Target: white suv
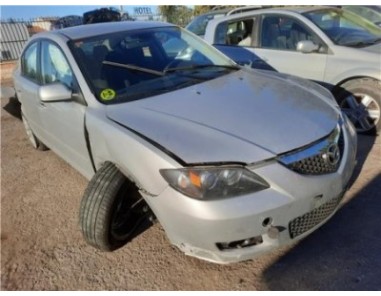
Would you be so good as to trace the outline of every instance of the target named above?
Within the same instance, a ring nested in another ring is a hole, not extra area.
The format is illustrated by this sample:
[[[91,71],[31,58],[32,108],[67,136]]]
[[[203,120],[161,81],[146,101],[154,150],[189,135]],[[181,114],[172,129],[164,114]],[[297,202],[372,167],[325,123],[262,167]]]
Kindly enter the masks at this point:
[[[232,49],[241,49],[242,55],[249,50],[252,54],[251,64],[253,68],[269,69],[310,79],[324,85],[333,92],[341,107],[355,125],[358,132],[370,134],[380,131],[381,127],[380,113],[381,107],[381,29],[370,22],[354,14],[337,8],[312,6],[288,7],[273,9],[262,9],[215,19],[208,23],[204,37],[207,42],[214,45],[237,62],[237,55],[232,57]]]

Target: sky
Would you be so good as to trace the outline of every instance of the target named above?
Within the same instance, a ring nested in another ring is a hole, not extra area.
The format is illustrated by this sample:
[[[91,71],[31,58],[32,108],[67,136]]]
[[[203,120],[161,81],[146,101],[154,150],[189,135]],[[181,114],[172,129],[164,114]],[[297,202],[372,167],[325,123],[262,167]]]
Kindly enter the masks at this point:
[[[104,0],[81,0],[80,2],[84,4],[93,4],[91,5],[75,5],[77,0],[65,0],[64,4],[62,0],[58,0],[58,2],[45,2],[48,0],[34,0],[33,3],[39,4],[34,6],[26,5],[31,3],[24,0],[12,0],[12,3],[17,5],[4,5],[4,0],[0,0],[0,19],[17,18],[15,19],[23,18],[25,19],[48,16],[56,16],[60,17],[70,15],[83,15],[83,13],[97,8],[112,6],[119,9],[123,1],[117,0],[108,0],[107,2]],[[206,0],[195,0],[179,3],[179,0],[134,0],[128,3],[131,5],[123,5],[124,11],[132,15],[134,12],[134,7],[150,7],[153,14],[157,13],[157,5],[179,4],[191,6],[195,5],[212,4],[222,5],[227,4],[247,5],[274,4],[292,4],[307,5],[305,4],[325,5],[356,4],[369,4],[378,5],[378,0],[364,0],[365,3],[359,3],[359,0],[335,0],[333,4],[331,0],[251,0],[219,0],[217,4],[215,0],[204,1]],[[9,4],[8,0],[5,4]],[[53,3],[55,5],[49,5]]]
[[[39,17],[56,16],[60,17],[70,15],[78,15],[82,16],[84,12],[92,10],[103,7],[109,7],[111,6],[120,9],[120,5],[65,5],[57,5],[55,6],[45,5],[31,6],[21,5],[14,6],[16,5],[1,5],[1,19],[5,20],[10,18],[21,19],[27,19]],[[134,14],[134,7],[150,7],[153,14],[156,14],[157,6],[153,5],[146,5],[123,5],[124,12],[128,12],[130,15]]]

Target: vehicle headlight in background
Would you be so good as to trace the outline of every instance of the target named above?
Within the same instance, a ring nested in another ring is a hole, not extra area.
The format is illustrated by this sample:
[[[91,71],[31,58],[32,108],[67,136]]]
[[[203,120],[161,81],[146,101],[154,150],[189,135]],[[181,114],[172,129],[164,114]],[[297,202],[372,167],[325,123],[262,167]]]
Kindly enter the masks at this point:
[[[163,177],[169,184],[173,188],[189,197],[204,200],[216,199],[233,197],[255,192],[269,188],[268,183],[256,174],[242,167],[206,167],[202,168],[196,167],[191,168],[173,169],[163,169],[159,171]]]

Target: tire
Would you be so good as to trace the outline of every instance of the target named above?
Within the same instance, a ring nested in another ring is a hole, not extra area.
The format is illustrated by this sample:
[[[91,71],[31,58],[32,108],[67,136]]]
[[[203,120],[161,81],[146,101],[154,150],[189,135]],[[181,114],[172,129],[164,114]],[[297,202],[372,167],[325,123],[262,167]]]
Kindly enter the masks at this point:
[[[337,101],[342,110],[350,119],[356,128],[357,132],[360,134],[365,134],[374,135],[380,133],[381,125],[381,82],[370,78],[362,78],[348,81],[342,84],[336,94]]]
[[[112,251],[121,247],[151,225],[152,217],[152,213],[143,198],[138,192],[138,188],[121,173],[113,163],[106,162],[96,173],[90,181],[81,202],[80,213],[80,225],[83,236],[87,243],[100,250],[105,251]]]
[[[27,136],[29,140],[33,147],[37,150],[43,151],[48,150],[48,147],[43,144],[35,135],[32,130],[27,120],[23,114],[21,114],[22,119],[25,129]]]

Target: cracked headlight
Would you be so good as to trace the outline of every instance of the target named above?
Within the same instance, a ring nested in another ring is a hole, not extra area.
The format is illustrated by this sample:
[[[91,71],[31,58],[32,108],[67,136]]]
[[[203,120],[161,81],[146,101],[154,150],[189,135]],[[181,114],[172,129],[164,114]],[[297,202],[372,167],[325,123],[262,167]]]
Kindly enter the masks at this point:
[[[206,167],[202,168],[196,167],[191,168],[173,169],[164,169],[160,170],[161,174],[171,187],[189,197],[204,200],[226,198],[247,194],[263,190],[269,188],[268,183],[256,174],[242,167]]]

